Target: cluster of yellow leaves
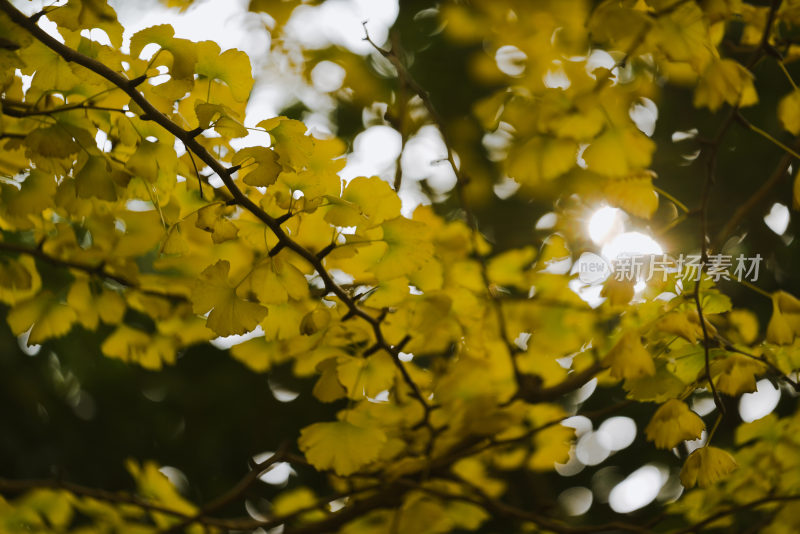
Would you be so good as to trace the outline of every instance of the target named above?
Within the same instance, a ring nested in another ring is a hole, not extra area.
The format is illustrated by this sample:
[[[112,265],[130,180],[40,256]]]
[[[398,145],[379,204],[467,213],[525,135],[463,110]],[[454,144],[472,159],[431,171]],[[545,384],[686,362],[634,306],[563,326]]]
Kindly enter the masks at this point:
[[[191,132],[206,151],[232,170],[233,181],[256,210],[223,189],[204,184],[196,154],[176,149],[176,139],[106,80],[58,56],[0,14],[0,34],[14,46],[0,48],[0,86],[5,98],[40,114],[2,119],[0,133],[11,133],[0,155],[0,226],[7,255],[0,263],[0,301],[12,307],[6,319],[13,333],[35,344],[66,335],[75,324],[93,330],[103,323],[114,328],[101,345],[102,354],[151,369],[174,363],[182,348],[217,337],[261,332],[230,350],[232,356],[259,373],[289,362],[297,375],[314,379],[313,395],[322,402],[348,401],[334,421],[313,423],[302,430],[297,444],[313,467],[343,478],[377,469],[398,476],[427,473],[431,459],[479,438],[515,442],[499,454],[474,454],[452,465],[453,473],[497,498],[507,489],[494,472],[522,468],[543,472],[568,459],[575,432],[558,424],[570,413],[549,402],[527,402],[519,377],[546,390],[597,363],[601,385],[621,385],[631,400],[660,403],[645,432],[658,448],[670,448],[699,437],[706,425],[683,401],[711,380],[720,393],[734,397],[751,391],[768,367],[753,357],[700,346],[726,328],[747,346],[757,341],[758,329],[709,284],[701,285],[704,323],[674,276],[655,288],[682,296],[667,304],[649,293],[635,303],[633,283],[608,282],[602,290],[608,301],[595,314],[570,288],[567,277],[550,272],[552,265],[574,259],[568,236],[553,232],[541,245],[496,251],[469,225],[422,206],[405,218],[397,191],[379,176],[340,180],[347,148],[343,140],[311,136],[302,122],[284,117],[262,119],[255,128],[269,135],[269,147],[230,143],[247,135],[243,120],[253,80],[249,58],[242,52],[177,38],[169,25],[154,26],[132,35],[129,54],[119,51],[123,32],[112,9],[103,3],[72,0],[49,16],[66,43],[139,83],[138,90],[176,126]],[[549,0],[524,5],[528,17],[508,16],[523,8],[518,0],[444,3],[440,12],[448,39],[482,45],[469,62],[477,79],[502,88],[474,105],[474,117],[485,133],[512,132],[497,168],[529,192],[560,195],[578,183],[634,216],[649,220],[660,207],[650,167],[656,144],[631,117],[632,109],[658,94],[657,76],[693,87],[696,107],[749,106],[758,101],[751,73],[740,63],[722,56],[718,46],[727,24],[739,16],[745,24],[742,42],[752,43],[760,11],[736,2],[603,1]],[[344,531],[359,532],[359,521],[398,525],[403,532],[438,532],[479,526],[486,514],[472,504],[440,500],[424,492],[409,492],[399,510],[375,512],[353,523]],[[800,301],[779,291],[762,351],[786,372],[800,368]],[[26,525],[69,523],[72,508],[83,511],[68,493],[33,493],[21,509],[0,501],[0,515]],[[732,473],[737,461],[722,449],[706,445],[688,456],[680,476],[685,487],[709,488]],[[152,464],[128,464],[142,495],[186,514],[196,513]],[[291,513],[314,503],[313,493],[300,487],[274,500],[277,513]],[[800,105],[795,90],[777,106],[781,122],[792,134],[800,131]],[[61,265],[72,274],[67,288],[43,281],[34,257]],[[493,58],[507,42],[514,42],[524,61],[503,71]],[[589,61],[592,51],[607,51],[618,64],[594,68]],[[105,30],[113,47],[91,42],[78,29]],[[297,2],[282,2],[274,20],[284,20]],[[167,529],[174,519],[154,513],[156,526]],[[272,3],[252,1],[251,10],[272,10]],[[139,57],[148,44],[158,47],[152,58]],[[14,69],[33,77],[26,89]],[[460,150],[466,168],[470,151]]]

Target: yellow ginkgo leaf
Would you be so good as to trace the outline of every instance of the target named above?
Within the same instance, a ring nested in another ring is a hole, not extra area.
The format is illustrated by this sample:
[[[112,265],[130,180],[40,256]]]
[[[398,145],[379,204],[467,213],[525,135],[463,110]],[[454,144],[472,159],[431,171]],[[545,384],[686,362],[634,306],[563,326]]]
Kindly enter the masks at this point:
[[[21,517],[12,521],[24,524],[26,530],[32,528],[31,521],[35,521],[38,530],[40,520],[38,516],[45,519],[48,524],[59,530],[69,530],[69,526],[74,516],[73,504],[74,498],[72,494],[64,490],[37,489],[25,494],[18,503],[31,514],[31,518],[22,520]],[[7,511],[3,510],[5,517],[9,517]],[[40,527],[44,528],[43,522]]]
[[[195,65],[197,61],[196,44],[190,40],[178,38],[174,38],[174,30],[172,26],[167,24],[162,24],[146,28],[134,34],[130,41],[130,51],[133,56],[138,57],[143,48],[153,42],[171,54],[160,54],[153,58],[153,66],[162,65],[168,66],[170,70],[170,75],[174,78],[185,80],[193,80]]]
[[[784,129],[795,135],[800,134],[800,90],[795,90],[782,98],[778,105],[778,117]]]
[[[94,302],[88,279],[84,278],[78,278],[71,286],[67,296],[67,304],[77,312],[77,319],[87,330],[93,330],[97,327],[99,320],[99,311]]]
[[[769,342],[780,345],[787,345],[792,343],[796,335],[800,335],[800,301],[790,294],[783,291],[777,291],[772,295],[773,309],[773,313],[767,328],[766,338]]]
[[[136,363],[147,369],[154,370],[160,370],[164,364],[174,364],[176,360],[176,342],[171,338],[159,335],[152,336],[144,331],[121,324],[115,330],[101,345],[101,351],[108,357],[118,359],[127,363]]]
[[[104,287],[100,294],[95,297],[95,303],[98,309],[99,316],[102,321],[107,324],[118,324],[123,318],[126,308],[125,302],[122,296],[116,291]]]
[[[551,180],[564,174],[576,165],[578,144],[570,139],[556,139],[536,136],[511,151],[508,160],[508,175],[523,184],[534,185],[544,180]]]
[[[221,243],[236,238],[238,233],[238,229],[235,224],[224,216],[224,206],[221,204],[212,204],[197,211],[197,218],[195,226],[212,234],[212,241],[215,243]],[[174,229],[172,233],[177,233]]]
[[[126,463],[126,468],[136,483],[138,493],[146,499],[182,514],[189,515],[195,513],[196,507],[181,496],[177,489],[161,471],[156,463],[149,461],[139,464],[135,460],[129,459]],[[175,521],[175,517],[162,514],[155,514],[153,516],[162,528]]]
[[[258,265],[242,283],[240,287],[240,292],[255,295],[262,304],[281,304],[290,299],[298,300],[307,296],[309,292],[308,283],[302,272],[289,262],[277,255],[264,261]]]
[[[422,223],[402,217],[398,217],[384,222],[381,226],[383,230],[383,241],[386,245],[386,250],[381,258],[370,270],[380,279],[387,279],[413,273],[423,267],[431,258],[433,251],[433,246],[429,238],[430,233],[427,227]]]
[[[710,371],[718,390],[728,395],[735,396],[745,393],[756,391],[756,377],[767,369],[765,364],[750,358],[735,353],[730,356],[712,361],[710,365]]]
[[[653,141],[631,124],[624,127],[608,127],[600,136],[596,138],[584,152],[583,157],[589,169],[602,175],[619,177],[630,176],[643,169],[650,164],[655,145]]]
[[[744,309],[737,309],[731,311],[728,315],[728,321],[736,330],[741,337],[742,341],[747,344],[753,343],[757,338],[759,331],[759,322],[757,317],[752,311]]]
[[[274,183],[282,168],[278,163],[278,155],[271,148],[254,146],[244,148],[235,153],[231,161],[233,165],[247,165],[238,172],[245,183],[254,186],[268,186]]]
[[[2,212],[13,216],[24,217],[33,214],[40,213],[53,206],[53,195],[55,194],[57,185],[53,174],[34,169],[28,175],[19,188],[4,184],[0,190],[0,197],[2,201],[0,208]]]
[[[671,449],[683,441],[700,438],[705,425],[701,418],[682,401],[675,399],[670,399],[657,410],[645,430],[648,440],[653,441],[658,448]]]
[[[377,459],[380,449],[387,439],[383,431],[375,427],[363,428],[344,421],[315,423],[303,429],[298,442],[300,448],[305,454],[308,461],[318,469],[331,469],[340,476],[346,476],[355,472]]]
[[[394,382],[396,369],[391,356],[384,352],[380,352],[366,358],[356,357],[349,357],[340,359],[338,367],[338,374],[339,382],[346,388],[349,398],[357,400],[367,397],[373,398],[383,391],[390,389]]]
[[[347,393],[345,389],[339,381],[338,374],[338,360],[335,356],[320,362],[317,367],[321,374],[312,391],[313,395],[322,402],[332,402],[344,397]]]
[[[401,201],[397,194],[388,183],[378,177],[357,177],[349,182],[340,198],[331,197],[332,206],[328,210],[325,216],[326,220],[337,226],[365,226],[370,227],[380,224],[386,220],[400,216]]]
[[[680,311],[669,312],[656,322],[656,327],[660,330],[664,332],[682,337],[691,343],[696,343],[698,339],[703,338],[703,329],[700,323],[698,314],[695,309],[685,312],[678,312]],[[709,337],[713,337],[717,331],[715,327],[704,317],[705,321],[706,331]]]
[[[616,344],[605,357],[604,364],[610,366],[612,376],[619,379],[634,380],[646,376],[653,376],[656,370],[652,357],[642,344],[639,333],[635,330],[629,330],[624,333]]]
[[[290,166],[294,171],[300,171],[308,165],[315,145],[313,138],[306,135],[306,125],[300,121],[281,116],[259,122],[257,126],[268,131],[274,141],[274,150],[279,155],[281,164]]]
[[[559,425],[556,425],[537,432],[534,438],[534,451],[528,461],[528,467],[533,470],[540,471],[546,471],[553,470],[556,463],[565,463],[569,458],[569,453],[574,437],[574,429]]]
[[[629,178],[615,179],[609,180],[605,188],[605,194],[608,202],[635,216],[649,219],[654,214],[658,207],[659,201],[657,193],[653,190],[652,179],[653,173],[641,172]]]
[[[67,295],[67,304],[76,311],[78,320],[84,327],[90,330],[96,330],[99,320],[109,324],[115,324],[121,321],[126,308],[124,299],[115,291],[103,287],[97,296],[92,292],[89,280],[85,278],[78,278],[72,285]]]
[[[126,164],[126,169],[134,175],[142,178],[147,181],[153,183],[157,181],[160,172],[166,176],[174,176],[177,168],[177,157],[175,151],[172,146],[161,142],[154,142],[147,140],[143,140],[139,145],[136,151],[128,160]]]
[[[737,467],[736,461],[727,451],[711,446],[706,446],[693,451],[686,460],[680,472],[680,479],[683,486],[688,489],[696,485],[702,488],[708,487],[723,479]]]
[[[753,75],[743,66],[732,59],[720,59],[711,62],[704,72],[695,90],[694,101],[695,107],[708,107],[712,112],[718,110],[724,102],[732,106],[744,107],[756,104],[758,99],[753,83]]]
[[[301,321],[300,326],[300,333],[304,335],[312,335],[327,327],[331,319],[331,314],[324,306],[316,308],[305,315]]]
[[[260,336],[235,345],[231,347],[230,352],[233,357],[254,371],[259,372],[263,372],[268,370],[273,366],[286,361],[292,357],[297,350],[290,341],[276,340],[269,341],[262,336]]]
[[[234,334],[243,334],[254,329],[267,314],[267,309],[259,304],[242,299],[236,293],[235,287],[229,283],[228,276],[230,264],[227,260],[221,260],[204,270],[193,286],[191,299],[195,313],[203,314],[210,311],[207,320],[207,326],[220,336],[228,336]]]
[[[767,327],[766,336],[766,340],[777,345],[790,345],[793,341],[795,336],[795,332],[780,309],[777,298],[773,295],[773,312]]]
[[[382,281],[367,295],[365,295],[365,300],[370,307],[380,308],[397,305],[408,297],[409,293],[409,281],[406,277],[402,277],[393,278],[387,281]]]
[[[11,309],[7,316],[7,321],[13,333],[18,336],[31,328],[30,334],[27,341],[28,345],[39,344],[48,339],[63,336],[70,330],[77,317],[73,309],[61,303],[57,297],[48,291],[43,291],[37,296],[18,304]]]
[[[212,41],[203,41],[196,44],[197,54],[197,62],[195,66],[195,71],[199,76],[223,82],[227,84],[234,99],[238,102],[245,102],[249,96],[253,83],[253,79],[250,61],[246,53],[234,49],[230,49],[220,53],[220,48],[218,44]]]
[[[604,284],[600,296],[608,298],[608,303],[612,306],[623,306],[628,304],[633,299],[635,292],[634,286],[635,280],[616,279],[618,277],[610,276]]]
[[[672,61],[689,63],[695,71],[702,72],[712,58],[713,46],[709,38],[709,28],[703,12],[698,5],[689,2],[678,5],[669,1],[657,3],[665,5],[653,5],[656,10],[672,8],[672,12],[667,15],[656,18],[653,31],[647,36],[662,49],[666,56]]]
[[[487,266],[487,273],[489,280],[493,283],[503,286],[520,288],[527,291],[531,284],[529,282],[525,272],[530,266],[536,255],[536,249],[532,247],[524,247],[526,248],[509,250],[491,258]]]
[[[81,168],[75,175],[75,189],[78,196],[82,198],[97,198],[101,200],[112,201],[117,199],[116,189],[113,181],[110,176],[111,167],[109,162],[104,156],[90,156]]]
[[[309,521],[324,519],[324,513],[320,510],[313,510],[315,504],[317,499],[312,491],[306,487],[299,487],[280,493],[272,502],[272,511],[277,515],[284,516],[306,509],[312,509],[312,511],[302,514],[303,519]]]
[[[0,302],[13,305],[17,302],[28,299],[36,293],[41,287],[41,279],[36,268],[34,259],[30,256],[20,256],[18,260],[6,259],[0,262]]]

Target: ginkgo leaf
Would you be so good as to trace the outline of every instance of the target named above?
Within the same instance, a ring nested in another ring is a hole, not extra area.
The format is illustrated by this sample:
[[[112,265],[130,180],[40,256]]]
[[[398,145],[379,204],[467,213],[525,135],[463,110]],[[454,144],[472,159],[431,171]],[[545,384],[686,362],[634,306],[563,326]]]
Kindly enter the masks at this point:
[[[605,131],[590,144],[583,154],[583,158],[590,170],[607,176],[622,177],[630,176],[650,165],[652,153],[655,149],[655,143],[635,127],[631,125],[623,127],[607,127]]]
[[[607,199],[610,204],[621,208],[632,215],[648,219],[652,217],[658,207],[659,200],[652,184],[652,173],[642,172],[632,177],[608,180],[604,191]]]
[[[245,293],[253,293],[262,304],[278,304],[285,303],[288,299],[298,300],[307,296],[309,292],[308,282],[302,272],[291,263],[278,255],[261,262],[240,285],[240,290]]]
[[[365,396],[373,398],[383,391],[391,389],[395,379],[396,368],[390,355],[384,352],[380,352],[371,356],[362,358],[354,357],[345,358],[340,361],[337,369],[339,381],[346,389],[350,398],[358,400]]]
[[[380,281],[376,287],[369,294],[364,296],[367,303],[371,306],[378,308],[382,308],[396,305],[403,301],[409,294],[409,280],[404,277],[398,277],[385,281]]]
[[[545,137],[534,137],[515,149],[509,154],[508,171],[509,176],[525,184],[534,185],[544,180],[551,180],[564,174],[576,165],[578,144],[570,139],[556,139]]]
[[[305,453],[307,460],[317,468],[322,470],[331,469],[340,476],[347,476],[366,466],[378,458],[380,449],[387,439],[386,434],[378,428],[365,428],[354,425],[346,421],[315,423],[303,429],[298,442],[299,447]]]
[[[114,182],[111,178],[111,167],[109,162],[105,157],[99,156],[90,156],[81,168],[75,175],[75,189],[77,194],[82,198],[96,198],[108,201],[114,201],[118,198]]]
[[[778,106],[778,117],[784,129],[795,135],[800,134],[800,90],[795,90],[780,99]]]
[[[766,337],[767,341],[779,345],[787,345],[791,344],[796,336],[800,334],[800,301],[791,295],[783,291],[779,291],[772,294],[773,312],[767,328]]]
[[[751,310],[737,309],[731,311],[728,315],[728,322],[733,325],[744,343],[749,344],[754,342],[758,336],[759,332],[759,320]]]
[[[152,183],[157,181],[160,172],[168,176],[172,175],[174,176],[177,165],[177,157],[173,148],[163,143],[143,140],[138,147],[136,151],[128,160],[125,168],[135,175],[140,177]]]
[[[230,352],[233,357],[254,371],[259,372],[263,372],[268,370],[273,366],[281,363],[289,359],[293,356],[293,352],[290,342],[286,342],[278,340],[268,340],[262,335],[231,347]]]
[[[122,320],[126,310],[125,302],[121,295],[116,291],[107,288],[103,288],[100,294],[95,297],[95,303],[98,309],[98,313],[101,321],[107,324],[117,324]]]
[[[738,467],[735,459],[727,452],[716,447],[706,446],[693,451],[685,461],[680,473],[680,479],[683,486],[688,489],[696,485],[702,488],[706,488],[723,479]]]
[[[631,380],[654,375],[656,371],[652,357],[642,344],[639,333],[634,330],[628,330],[622,335],[617,343],[605,357],[603,362],[610,367],[612,376],[621,379]]]
[[[332,357],[323,361],[318,364],[317,369],[321,374],[314,386],[312,393],[319,400],[326,403],[333,402],[346,396],[347,392],[339,380],[338,371],[339,362],[337,357]]]
[[[705,426],[701,418],[682,401],[675,399],[670,399],[657,410],[645,429],[647,439],[654,442],[658,448],[672,449],[681,442],[687,440],[692,440],[700,438]]]
[[[198,210],[195,226],[212,234],[212,239],[214,243],[221,243],[236,238],[238,231],[237,226],[230,220],[225,217],[223,213],[225,208],[222,204],[216,203]]]
[[[559,425],[554,425],[535,434],[534,441],[535,449],[528,461],[528,467],[533,470],[540,471],[549,471],[554,469],[556,463],[566,463],[569,458],[569,452],[573,443],[574,433],[574,429]]]
[[[736,354],[727,357],[713,360],[710,365],[710,371],[715,383],[717,389],[723,393],[733,396],[756,391],[756,376],[762,373],[766,370],[766,366],[761,362]]]
[[[77,319],[84,327],[90,330],[94,330],[97,326],[99,321],[99,315],[98,310],[94,304],[94,300],[91,291],[88,280],[84,278],[78,278],[71,286],[67,296],[67,304],[77,312]]]
[[[216,132],[226,137],[233,138],[243,137],[247,135],[248,131],[239,121],[236,112],[221,104],[213,104],[208,102],[198,101],[195,105],[195,112],[200,127],[207,129],[213,126]]]
[[[162,368],[164,363],[169,364],[174,364],[176,360],[176,343],[170,338],[159,335],[152,336],[144,331],[121,324],[114,331],[101,345],[101,350],[103,354],[111,358],[115,358],[128,363],[135,363],[147,369],[158,370]]]
[[[93,293],[89,279],[85,278],[78,278],[72,285],[67,295],[67,304],[76,311],[78,320],[84,327],[90,330],[96,329],[100,320],[108,324],[115,324],[121,321],[126,308],[124,299],[115,291],[103,287],[97,296]]]
[[[611,306],[625,306],[633,299],[635,292],[634,286],[636,282],[635,280],[616,279],[618,277],[610,276],[604,284],[600,294],[601,297],[606,297]]]
[[[267,314],[267,309],[259,304],[245,300],[237,296],[235,287],[229,283],[228,276],[231,264],[226,260],[219,261],[205,269],[193,286],[191,299],[195,313],[203,314],[210,311],[206,325],[220,336],[227,336],[235,334],[243,334],[254,329]]]
[[[274,141],[274,150],[279,155],[281,163],[289,166],[296,171],[302,170],[308,163],[314,149],[314,139],[306,134],[306,125],[302,122],[280,116],[259,122],[257,126],[269,132]]]
[[[657,17],[653,30],[648,37],[658,44],[668,58],[673,61],[689,63],[695,71],[702,72],[711,60],[713,56],[708,27],[703,11],[695,3],[683,3],[666,16]],[[675,7],[670,4],[662,7]],[[655,5],[656,10],[663,8]]]
[[[14,304],[17,300],[24,300],[40,289],[41,281],[35,269],[35,265],[32,258],[28,256],[22,256],[19,261],[6,258],[0,260],[0,301],[10,304]]]
[[[13,260],[4,259],[0,261],[0,285],[13,291],[23,291],[31,288],[33,281],[31,274],[22,264]]]
[[[272,508],[274,513],[282,516],[291,514],[302,510],[311,509],[311,511],[300,515],[306,521],[312,521],[324,518],[324,513],[320,510],[313,510],[317,498],[309,488],[303,487],[298,487],[279,494],[272,502]]]
[[[513,287],[526,290],[531,286],[525,271],[530,267],[536,255],[536,249],[532,247],[526,247],[521,249],[514,249],[493,257],[489,261],[487,265],[487,275],[489,280],[502,286]]]
[[[220,48],[218,44],[212,41],[203,41],[196,44],[197,50],[197,62],[195,66],[195,72],[202,77],[224,82],[229,88],[234,99],[239,102],[245,102],[249,96],[253,83],[252,71],[249,57],[242,51],[230,49],[220,53]]]
[[[0,209],[13,216],[24,216],[39,213],[53,206],[53,197],[56,192],[56,180],[53,174],[34,169],[30,173],[21,184],[19,189],[8,185],[1,186],[2,203]]]
[[[380,224],[386,220],[395,218],[400,215],[401,202],[396,192],[392,190],[388,183],[378,177],[357,177],[350,181],[339,199],[331,197],[332,206],[326,212],[325,219],[338,226],[357,226],[366,225],[370,227]]]
[[[139,31],[131,37],[130,45],[131,55],[138,57],[144,47],[150,43],[155,43],[172,55],[172,61],[167,65],[170,69],[170,73],[174,78],[193,80],[194,70],[197,58],[196,44],[188,40],[174,37],[174,28],[170,25],[164,24],[149,27]],[[164,59],[161,54],[158,58],[160,65]]]
[[[730,59],[720,59],[711,62],[703,74],[695,90],[694,101],[695,107],[708,107],[712,112],[718,110],[724,102],[732,106],[744,107],[756,104],[758,99],[753,83],[753,75],[739,63]]]
[[[58,25],[74,31],[96,28],[102,29],[108,36],[113,46],[118,48],[122,45],[123,27],[118,21],[114,9],[105,2],[93,0],[71,0],[61,8],[53,11],[49,18]]]
[[[691,343],[696,343],[698,338],[703,338],[703,327],[701,326],[698,313],[694,310],[686,312],[673,311],[666,314],[656,322],[657,328],[664,332],[679,336],[685,339]],[[713,337],[717,331],[715,327],[704,316],[706,331],[709,337]]]
[[[424,224],[402,217],[398,217],[384,222],[381,226],[383,233],[383,241],[386,245],[386,250],[380,259],[370,270],[380,279],[387,279],[412,273],[422,268],[424,264],[430,260],[433,252],[433,246],[427,238],[428,230]]]
[[[309,312],[305,315],[300,323],[300,333],[304,335],[313,335],[327,327],[331,320],[331,314],[326,308],[320,307]]]
[[[18,517],[11,520],[23,526],[26,530],[39,527],[46,528],[45,523],[58,530],[68,530],[75,513],[73,506],[74,498],[71,493],[61,490],[37,489],[25,494],[21,499],[22,503],[20,507],[32,513],[36,518],[24,518]]]
[[[140,464],[130,458],[125,463],[126,468],[135,482],[139,495],[148,500],[159,504],[179,513],[190,515],[195,513],[196,507],[181,496],[178,490],[161,470],[156,463],[149,461]],[[162,528],[174,521],[174,517],[170,517],[163,514],[156,514],[155,517]]]
[[[636,379],[630,379],[625,381],[624,386],[628,393],[628,398],[634,399],[640,401],[665,402],[671,398],[675,398],[681,395],[685,388],[685,384],[660,361],[653,375],[646,375]]]
[[[268,186],[274,183],[282,168],[278,163],[278,155],[271,149],[264,147],[247,147],[238,151],[231,160],[234,165],[242,165],[247,163],[246,167],[239,171],[239,174],[243,176],[243,180],[246,184],[254,186]]]
[[[77,152],[80,148],[68,131],[57,123],[56,125],[38,128],[30,132],[25,138],[25,142],[28,147],[27,157],[34,159],[38,156],[43,156],[47,158],[65,158]]]
[[[69,332],[73,323],[77,320],[77,315],[73,309],[61,303],[55,295],[48,291],[43,291],[33,298],[17,304],[8,312],[7,321],[14,335],[20,335],[31,328],[27,343],[29,345],[39,344],[48,339],[62,336]]]

